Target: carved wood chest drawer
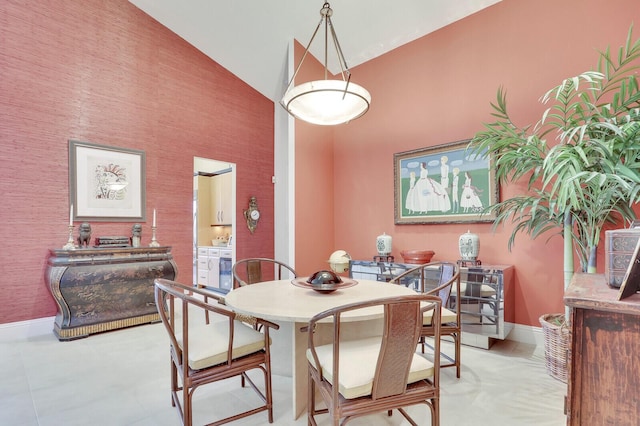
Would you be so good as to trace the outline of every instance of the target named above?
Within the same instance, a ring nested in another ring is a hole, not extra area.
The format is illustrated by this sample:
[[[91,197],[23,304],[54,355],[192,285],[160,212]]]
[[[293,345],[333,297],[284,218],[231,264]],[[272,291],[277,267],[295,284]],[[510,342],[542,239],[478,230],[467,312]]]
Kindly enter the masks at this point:
[[[50,250],[45,279],[58,306],[58,311],[54,324],[54,332],[59,340],[69,340],[85,337],[91,334],[130,326],[159,321],[154,299],[154,278],[176,279],[177,268],[172,258],[171,247],[145,247],[137,248],[127,247],[125,248],[94,248],[71,250]]]
[[[605,273],[607,284],[613,287],[619,288],[623,281],[628,267],[639,239],[640,239],[640,228],[627,229],[609,230],[605,231]]]

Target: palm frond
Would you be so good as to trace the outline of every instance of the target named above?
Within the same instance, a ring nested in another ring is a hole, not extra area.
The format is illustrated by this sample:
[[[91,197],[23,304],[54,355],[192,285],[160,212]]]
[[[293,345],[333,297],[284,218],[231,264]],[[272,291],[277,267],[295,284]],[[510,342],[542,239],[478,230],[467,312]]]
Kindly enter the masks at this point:
[[[514,246],[516,235],[523,233],[535,238],[556,228],[562,236],[565,217],[572,226],[571,235],[575,250],[584,271],[600,239],[600,232],[605,224],[630,221],[634,218],[633,204],[640,201],[640,91],[637,76],[640,65],[640,39],[633,41],[631,25],[625,44],[614,53],[608,48],[599,53],[597,68],[565,79],[544,93],[539,102],[548,106],[533,126],[517,126],[508,112],[506,90],[500,86],[495,101],[491,103],[493,122],[484,125],[484,129],[476,134],[470,143],[469,149],[492,157],[495,170],[500,183],[504,184],[527,179],[527,192],[502,201],[488,208],[496,217],[493,230],[499,225],[509,223],[512,227],[509,243],[509,251]]]

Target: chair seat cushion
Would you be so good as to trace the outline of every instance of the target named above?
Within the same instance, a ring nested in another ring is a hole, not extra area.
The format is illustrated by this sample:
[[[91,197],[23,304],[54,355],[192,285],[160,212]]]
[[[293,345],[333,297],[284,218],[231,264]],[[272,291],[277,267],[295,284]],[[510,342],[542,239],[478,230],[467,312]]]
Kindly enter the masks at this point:
[[[212,321],[209,325],[201,321],[190,320],[189,327],[189,341],[188,362],[191,369],[198,370],[226,362],[229,340],[229,321]],[[263,349],[265,345],[265,338],[263,334],[236,320],[234,328],[234,339],[232,353],[232,358],[236,359],[254,353]],[[183,346],[182,335],[176,334],[179,345]]]
[[[351,399],[371,394],[378,356],[380,351],[381,341],[380,336],[366,339],[340,342],[339,391],[344,398]],[[432,363],[418,354],[414,354],[407,383],[413,383],[433,376],[434,368]],[[317,353],[324,377],[333,385],[332,373],[333,369],[333,343],[316,347]],[[317,369],[310,350],[307,350],[307,360]]]
[[[441,308],[441,324],[454,323],[457,321],[457,313],[446,308]],[[433,311],[431,310],[427,311],[423,317],[423,325],[431,325]]]
[[[492,297],[496,295],[496,291],[494,287],[486,284],[481,284],[480,289],[480,293],[479,297],[486,298]],[[463,295],[466,294],[467,282],[460,282],[460,290]],[[455,286],[452,286],[451,292],[452,296],[456,294],[456,290]],[[477,287],[477,282],[472,284]]]

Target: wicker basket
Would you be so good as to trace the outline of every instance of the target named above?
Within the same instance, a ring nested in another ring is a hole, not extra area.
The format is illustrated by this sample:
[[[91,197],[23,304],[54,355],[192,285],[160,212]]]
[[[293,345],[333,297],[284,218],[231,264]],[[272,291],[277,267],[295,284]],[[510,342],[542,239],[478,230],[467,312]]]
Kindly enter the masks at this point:
[[[565,322],[563,314],[544,314],[539,319],[542,327],[544,339],[545,362],[547,373],[553,377],[567,384],[568,372],[568,365],[570,361],[570,331]]]

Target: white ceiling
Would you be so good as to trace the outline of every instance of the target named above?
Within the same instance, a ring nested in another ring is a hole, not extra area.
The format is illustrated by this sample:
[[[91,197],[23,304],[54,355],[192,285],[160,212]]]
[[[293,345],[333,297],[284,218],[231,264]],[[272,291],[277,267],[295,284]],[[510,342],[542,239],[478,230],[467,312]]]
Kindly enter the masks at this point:
[[[278,102],[287,83],[286,69],[288,46],[294,38],[306,47],[319,20],[323,1],[297,0],[128,0],[132,3],[274,102]],[[396,0],[392,1],[370,0],[331,0],[330,4],[333,11],[332,21],[349,69],[356,66],[496,3],[501,0]],[[319,33],[310,49],[316,58],[323,58],[324,43],[323,33]],[[329,67],[334,73],[339,70],[330,59]]]

